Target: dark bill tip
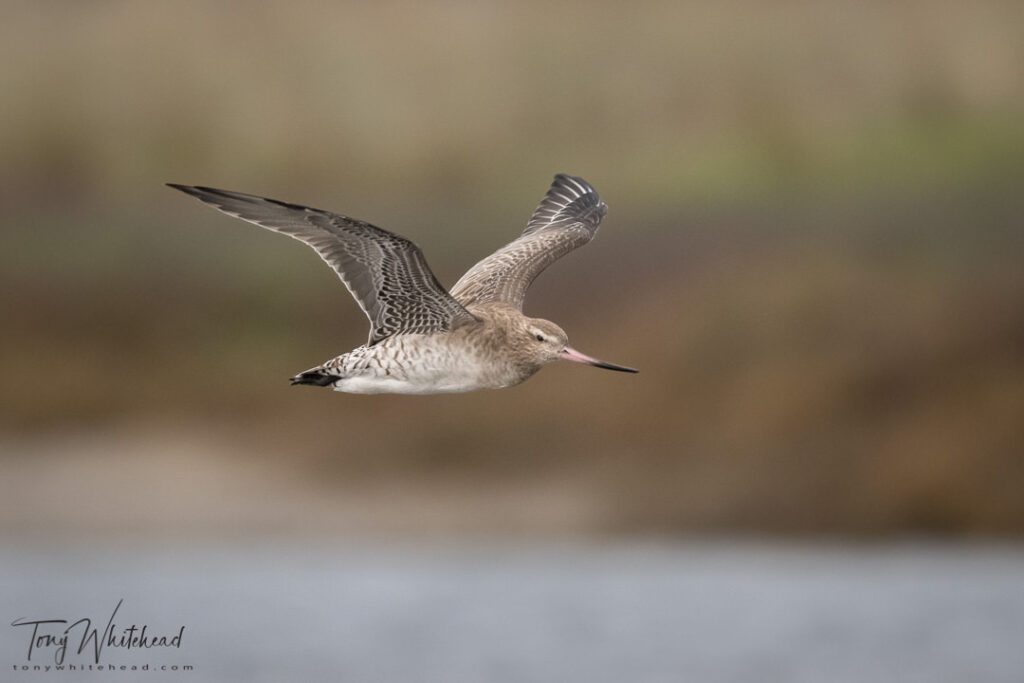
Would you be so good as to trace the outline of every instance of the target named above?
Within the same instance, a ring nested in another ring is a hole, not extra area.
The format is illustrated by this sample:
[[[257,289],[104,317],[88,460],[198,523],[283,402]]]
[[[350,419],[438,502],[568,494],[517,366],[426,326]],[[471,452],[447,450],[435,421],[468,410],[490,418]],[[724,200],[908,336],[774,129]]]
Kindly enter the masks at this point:
[[[602,361],[598,361],[590,364],[595,367],[617,371],[631,373],[639,373],[638,369],[628,367]]]
[[[566,347],[562,352],[563,358],[574,362],[578,362],[605,369],[623,372],[638,373],[636,369],[602,361],[582,353],[570,347]]]

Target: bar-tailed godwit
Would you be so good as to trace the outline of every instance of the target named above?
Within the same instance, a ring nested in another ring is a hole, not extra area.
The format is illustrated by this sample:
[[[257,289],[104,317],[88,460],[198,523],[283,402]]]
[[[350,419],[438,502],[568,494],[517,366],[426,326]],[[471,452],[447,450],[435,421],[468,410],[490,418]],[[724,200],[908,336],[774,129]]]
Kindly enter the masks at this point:
[[[568,346],[566,332],[550,321],[526,317],[521,310],[526,290],[539,273],[556,260],[593,239],[607,208],[594,189],[581,178],[558,174],[519,238],[478,262],[447,293],[430,270],[420,249],[412,241],[362,221],[322,210],[246,194],[204,187],[168,184],[228,214],[294,238],[310,246],[335,271],[371,321],[368,343],[291,378],[292,383],[331,387],[342,392],[425,394],[501,388],[521,383],[545,365],[557,360],[568,360],[619,371],[638,372],[634,369],[597,360]]]

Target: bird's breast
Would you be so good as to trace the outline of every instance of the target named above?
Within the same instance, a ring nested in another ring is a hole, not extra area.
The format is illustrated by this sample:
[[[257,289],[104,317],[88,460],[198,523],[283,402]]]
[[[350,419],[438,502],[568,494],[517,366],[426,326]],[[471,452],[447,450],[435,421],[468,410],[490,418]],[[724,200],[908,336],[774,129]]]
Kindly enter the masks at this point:
[[[516,384],[526,378],[514,365],[487,353],[487,346],[461,335],[397,335],[370,347],[361,347],[337,359],[341,377],[334,385],[335,390],[352,393],[394,393],[413,394],[454,393],[489,388],[500,388]]]

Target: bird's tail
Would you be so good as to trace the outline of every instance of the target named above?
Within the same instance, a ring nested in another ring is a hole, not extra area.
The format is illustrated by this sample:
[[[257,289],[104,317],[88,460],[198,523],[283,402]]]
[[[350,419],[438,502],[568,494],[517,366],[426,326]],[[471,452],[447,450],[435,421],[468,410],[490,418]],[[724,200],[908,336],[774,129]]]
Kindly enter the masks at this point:
[[[341,376],[334,374],[322,367],[317,367],[298,374],[290,379],[292,385],[301,385],[328,386],[341,379]]]

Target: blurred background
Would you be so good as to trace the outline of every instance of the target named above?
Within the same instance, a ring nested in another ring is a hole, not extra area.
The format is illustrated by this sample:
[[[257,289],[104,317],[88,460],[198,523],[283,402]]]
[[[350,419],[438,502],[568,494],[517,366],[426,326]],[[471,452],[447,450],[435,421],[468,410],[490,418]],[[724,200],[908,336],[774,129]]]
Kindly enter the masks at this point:
[[[965,606],[1003,605],[995,620],[981,606],[972,633],[987,644],[953,663],[988,680],[1019,680],[1024,662],[1006,635],[1024,624],[1023,583],[1024,482],[1024,6],[1016,2],[638,2],[129,3],[5,2],[0,35],[0,517],[8,585],[19,590],[27,612],[87,578],[67,567],[90,566],[96,591],[159,593],[184,616],[203,627],[177,578],[185,571],[212,596],[234,585],[239,605],[336,580],[308,572],[307,553],[389,595],[432,596],[457,614],[458,596],[485,603],[509,584],[539,604],[587,605],[632,583],[702,577],[725,603],[786,585],[807,624],[829,623],[820,595],[800,591],[809,576],[852,604],[906,594],[903,584],[860,583],[847,561],[880,577],[944,566],[921,604],[946,596],[952,622]],[[332,272],[303,245],[221,215],[164,186],[165,182],[212,185],[319,207],[371,221],[417,241],[441,282],[449,286],[474,262],[517,236],[557,171],[585,177],[610,207],[598,239],[540,276],[527,297],[526,313],[557,321],[581,351],[642,370],[632,377],[562,363],[509,390],[449,396],[355,396],[288,386],[287,377],[365,342],[367,321]],[[436,642],[403,660],[425,680],[675,680],[678,649],[631,654],[586,671],[551,667],[558,655],[526,647],[509,675],[485,644],[466,662]],[[912,680],[896,646],[892,666],[843,678],[828,656],[881,663],[849,637],[893,616],[868,613],[832,632],[838,645],[817,660],[788,649],[702,649],[689,680],[742,680],[772,670],[787,680]],[[555,630],[544,643],[576,642],[583,659],[645,640],[643,625],[667,638],[686,625],[662,621],[654,598],[635,632]],[[884,642],[924,642],[921,660],[951,664],[961,632],[913,639],[920,610],[907,606],[907,628]],[[199,675],[240,676],[238,651],[223,647]],[[110,567],[155,546],[172,555],[134,566],[132,583]],[[258,543],[266,573],[236,584],[223,574],[250,571],[248,543]],[[278,675],[255,649],[243,680]],[[407,670],[367,671],[359,680],[409,680]],[[617,624],[621,613],[606,604],[584,622]],[[495,625],[484,619],[459,621],[468,637]],[[38,578],[39,557],[66,568]],[[596,593],[574,593],[580,571]],[[298,658],[317,675],[333,664]],[[526,612],[523,633],[544,619]]]

